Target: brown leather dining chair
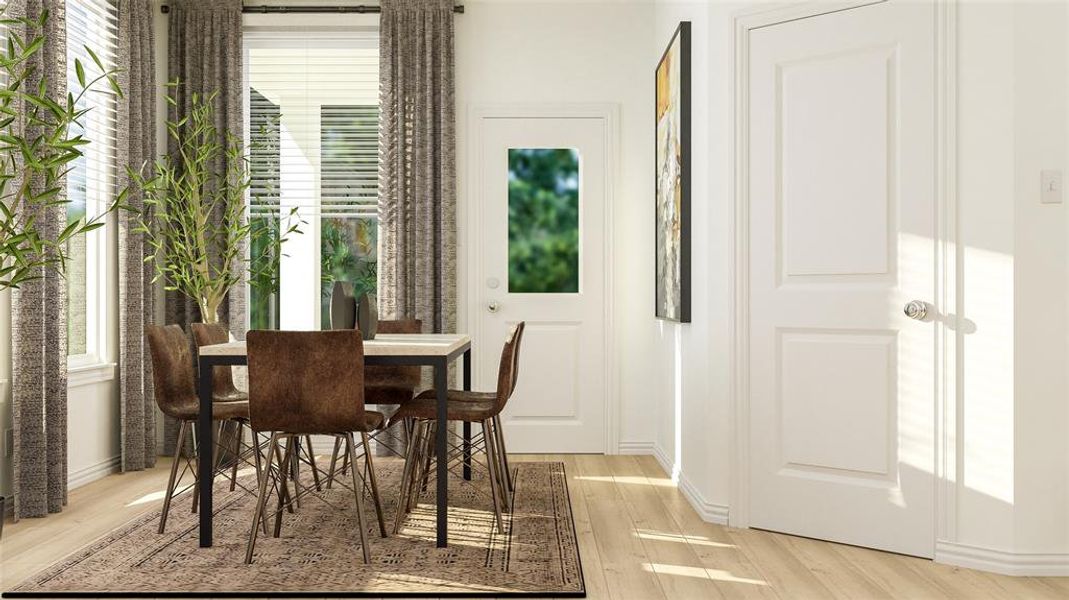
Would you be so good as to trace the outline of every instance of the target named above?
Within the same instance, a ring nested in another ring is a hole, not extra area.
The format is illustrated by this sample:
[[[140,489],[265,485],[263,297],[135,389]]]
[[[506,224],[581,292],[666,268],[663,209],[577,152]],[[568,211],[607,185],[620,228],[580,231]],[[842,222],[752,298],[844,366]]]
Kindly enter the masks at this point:
[[[328,435],[344,440],[352,466],[350,472],[364,563],[370,563],[370,555],[362,496],[366,486],[371,491],[381,536],[387,535],[373,462],[369,452],[368,433],[381,429],[385,422],[384,414],[365,409],[363,343],[358,330],[331,331],[252,331],[247,336],[249,379],[250,426],[257,432],[272,432],[267,453],[272,464],[262,477],[246,555],[246,563],[252,563],[257,534],[269,494],[269,489],[277,489],[274,537],[280,537],[283,508],[302,494],[300,479],[292,479],[294,491],[289,493],[291,471],[289,467],[296,440],[308,435]],[[355,431],[360,433],[367,481],[358,475]]]
[[[164,533],[172,498],[177,494],[177,489],[186,470],[192,470],[195,478],[197,472],[193,463],[202,453],[196,441],[194,429],[199,412],[199,400],[196,389],[190,340],[179,325],[160,326],[145,326],[145,333],[151,352],[155,399],[160,410],[166,415],[179,421],[179,429],[174,458],[165,493],[158,533]],[[249,403],[243,400],[213,403],[213,420],[218,423],[231,422],[238,424],[247,422],[249,417]],[[180,475],[178,471],[187,437],[193,438],[194,454]]]
[[[447,420],[481,424],[482,433],[471,440],[472,451],[485,450],[485,465],[472,458],[472,466],[484,466],[488,472],[496,521],[499,531],[504,533],[502,510],[509,511],[508,492],[510,485],[505,474],[508,468],[505,456],[504,437],[498,418],[515,389],[518,379],[520,349],[525,323],[521,321],[512,327],[505,341],[499,365],[497,390],[493,392],[475,392],[449,389],[447,396]],[[391,418],[391,422],[407,419],[416,419],[413,436],[407,452],[394,528],[395,534],[400,530],[403,520],[433,470],[434,452],[434,436],[439,435],[457,435],[450,431],[436,432],[437,403],[435,390],[428,390],[415,397],[412,401],[402,405]],[[454,450],[446,461],[451,466],[457,462],[460,446],[449,444]]]
[[[217,402],[238,400],[247,402],[248,394],[240,390],[234,385],[231,366],[217,366],[213,372],[213,400]],[[190,327],[198,349],[203,346],[226,343],[230,341],[229,329],[224,324],[192,323]],[[293,456],[293,468],[297,470],[299,462],[303,461],[311,467],[316,488],[320,489],[319,472],[317,468],[311,437],[306,435],[300,451]],[[225,432],[231,434],[228,438],[237,441],[233,446],[240,449],[244,439],[244,424],[239,422],[236,427],[236,431]],[[256,461],[260,460],[260,448],[259,437],[256,432],[252,432]],[[231,491],[234,487],[239,460],[234,460],[231,481]],[[220,429],[219,439],[224,432]]]
[[[365,367],[365,405],[391,406],[404,404],[412,399],[421,386],[421,366],[398,366],[370,365]],[[394,447],[403,445],[408,436],[407,424],[400,424],[376,433],[371,437],[388,450],[398,455],[403,455],[404,450]],[[422,332],[422,321],[417,319],[395,319],[393,320],[379,320],[378,325],[378,333],[387,334],[417,334]],[[335,476],[335,470],[341,449],[342,440],[338,439],[335,443],[327,479],[327,487],[329,488]],[[348,464],[348,451],[342,457],[340,473],[344,477]],[[403,440],[397,433],[402,430]]]

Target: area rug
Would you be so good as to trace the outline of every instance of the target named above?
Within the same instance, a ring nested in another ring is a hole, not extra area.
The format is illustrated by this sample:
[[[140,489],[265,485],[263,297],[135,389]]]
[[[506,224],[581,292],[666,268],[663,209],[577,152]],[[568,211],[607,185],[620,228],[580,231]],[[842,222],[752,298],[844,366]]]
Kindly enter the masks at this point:
[[[138,518],[26,580],[3,596],[128,596],[161,597],[174,595],[227,596],[344,596],[404,597],[487,596],[584,597],[585,589],[563,463],[553,462],[514,462],[513,510],[506,517],[506,534],[496,532],[490,497],[477,490],[489,491],[488,480],[477,477],[469,483],[450,478],[449,548],[436,549],[433,480],[398,534],[380,538],[371,498],[365,498],[372,563],[362,563],[352,492],[337,486],[304,500],[294,514],[284,514],[281,538],[259,535],[253,565],[243,561],[256,499],[240,490],[231,493],[224,482],[217,482],[214,547],[198,548],[197,516],[190,511],[191,494],[187,492],[175,499],[164,535],[157,534],[158,510]],[[391,532],[403,462],[381,458],[376,464],[388,527]],[[256,477],[250,474],[245,482],[254,486]]]

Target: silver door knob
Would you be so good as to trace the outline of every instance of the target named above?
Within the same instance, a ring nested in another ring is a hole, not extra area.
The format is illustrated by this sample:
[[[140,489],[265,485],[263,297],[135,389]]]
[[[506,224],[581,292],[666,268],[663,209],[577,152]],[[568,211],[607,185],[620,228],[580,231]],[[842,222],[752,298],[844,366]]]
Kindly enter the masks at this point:
[[[498,311],[500,307],[497,301],[490,301],[487,306],[487,308],[489,312],[494,313],[498,312]]]
[[[912,300],[905,305],[904,310],[904,314],[909,318],[923,321],[927,315],[927,303],[920,300]]]

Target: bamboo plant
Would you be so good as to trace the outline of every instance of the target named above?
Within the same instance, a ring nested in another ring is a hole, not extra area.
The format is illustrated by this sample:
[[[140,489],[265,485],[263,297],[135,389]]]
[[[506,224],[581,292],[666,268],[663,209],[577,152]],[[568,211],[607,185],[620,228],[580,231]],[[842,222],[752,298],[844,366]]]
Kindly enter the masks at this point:
[[[288,236],[300,232],[295,208],[284,221],[259,218],[251,221],[245,216],[246,196],[252,182],[248,159],[243,152],[241,140],[229,131],[220,131],[215,124],[215,107],[218,91],[205,94],[192,93],[189,113],[181,119],[166,121],[168,135],[175,141],[176,151],[156,161],[150,175],[131,170],[131,179],[144,193],[146,208],[138,231],[144,234],[147,248],[146,262],[154,264],[156,281],[163,279],[165,288],[186,295],[198,304],[202,321],[215,324],[219,319],[219,309],[229,291],[247,277],[252,286],[277,286],[274,265]],[[169,82],[168,104],[177,106],[176,91],[181,82]]]
[[[65,270],[68,259],[65,246],[72,238],[103,226],[106,214],[122,204],[125,191],[107,207],[90,218],[78,218],[62,228],[45,226],[44,220],[59,207],[69,205],[63,180],[90,141],[79,135],[71,135],[71,125],[79,124],[90,108],[79,108],[80,101],[100,83],[106,82],[113,92],[121,97],[114,70],[106,69],[95,52],[85,48],[95,64],[95,77],[87,76],[86,66],[75,59],[75,71],[81,90],[77,95],[70,93],[62,101],[51,98],[46,72],[38,73],[32,61],[46,43],[45,28],[50,14],[45,10],[36,18],[0,18],[0,23],[7,27],[6,44],[0,51],[0,170],[0,290],[13,289],[28,281],[42,277],[47,269]]]

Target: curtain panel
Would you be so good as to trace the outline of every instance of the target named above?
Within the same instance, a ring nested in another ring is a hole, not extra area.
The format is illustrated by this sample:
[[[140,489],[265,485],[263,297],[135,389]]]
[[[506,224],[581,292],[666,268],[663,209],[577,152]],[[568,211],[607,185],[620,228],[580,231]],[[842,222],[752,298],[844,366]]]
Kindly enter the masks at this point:
[[[155,466],[157,453],[156,436],[157,409],[154,400],[150,355],[143,327],[153,322],[155,289],[152,280],[154,275],[152,266],[144,261],[145,251],[144,235],[136,232],[139,216],[146,208],[141,193],[132,186],[127,201],[132,211],[118,211],[119,345],[119,375],[121,422],[121,466],[123,471],[135,471]],[[156,111],[155,40],[153,22],[155,3],[151,0],[121,0],[119,6],[117,65],[120,71],[117,77],[125,96],[118,100],[116,151],[120,189],[131,184],[125,168],[150,170],[156,153]]]
[[[170,4],[168,46],[168,80],[180,80],[181,84],[174,92],[178,105],[169,107],[168,119],[177,120],[186,116],[191,109],[193,93],[203,95],[218,91],[215,107],[215,125],[220,132],[228,131],[239,138],[243,138],[243,65],[241,0],[172,0]],[[229,325],[232,334],[239,339],[244,339],[246,316],[245,285],[237,285],[229,293],[220,318]],[[183,296],[168,292],[166,300],[166,323],[186,326],[201,319],[195,302]],[[175,152],[177,147],[173,139],[168,139],[168,152]],[[220,173],[226,165],[222,158],[214,167]],[[235,269],[245,272],[241,265],[233,265]]]
[[[380,310],[387,318],[413,318],[421,320],[430,332],[454,332],[456,325],[456,230],[454,64],[454,25],[453,0],[385,0],[381,1],[380,34],[379,237],[378,293]]]
[[[191,110],[193,93],[203,95],[218,91],[215,103],[215,127],[221,132],[228,131],[239,138],[243,138],[243,91],[242,0],[171,0],[168,18],[168,80],[180,80],[178,88],[172,91],[177,104],[168,108],[168,119],[177,120],[186,117]],[[236,339],[244,339],[246,320],[246,290],[242,283],[231,288],[219,318],[229,325],[230,331]],[[196,302],[181,294],[168,291],[165,297],[165,323],[180,325],[188,330],[188,324],[201,320]],[[176,441],[178,428],[177,421],[167,418],[164,425],[164,448],[170,454]],[[225,167],[225,157],[210,167],[221,173]],[[168,138],[168,152],[174,153],[178,149],[175,140]],[[244,273],[244,265],[236,264],[231,267]]]
[[[38,517],[61,511],[67,500],[67,287],[63,275],[55,268],[44,268],[37,279],[24,283],[11,294],[12,341],[13,487],[15,518]],[[42,76],[47,80],[47,93],[62,105],[66,97],[66,13],[64,0],[13,0],[9,5],[9,15],[36,18],[46,9],[50,16],[44,29],[45,44],[29,63],[35,70],[27,81],[28,87],[36,88]],[[66,204],[39,208],[36,217],[37,226],[44,236],[54,239],[66,225]],[[26,134],[33,135],[29,125],[23,122]],[[34,182],[35,194],[44,190]],[[65,196],[65,178],[59,182]],[[21,30],[20,34],[25,40],[27,32]],[[16,32],[23,26],[11,26]]]

